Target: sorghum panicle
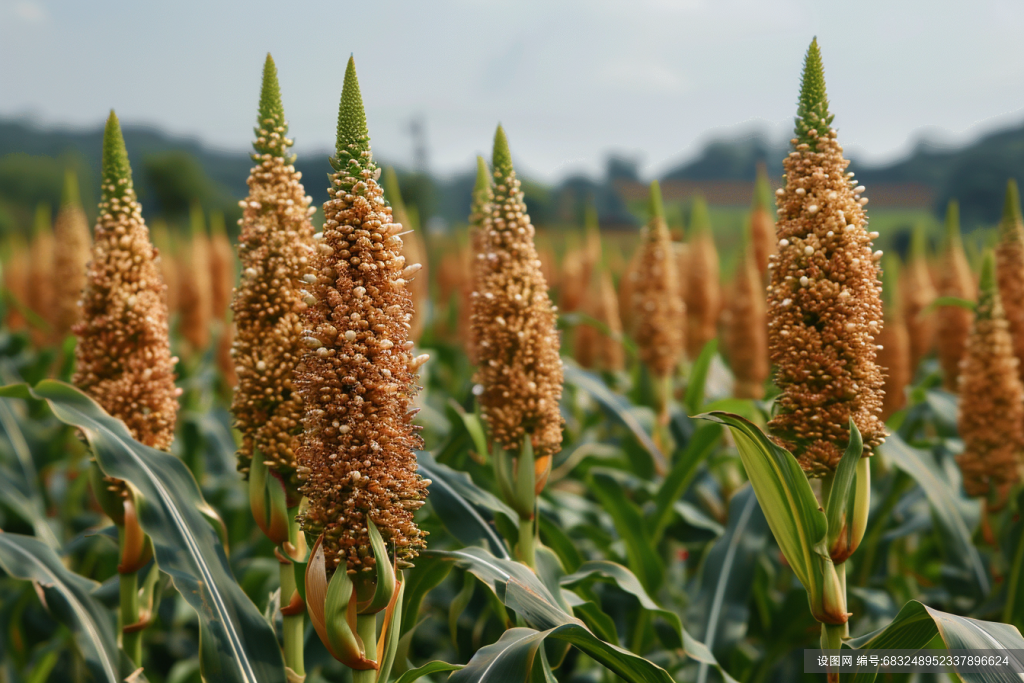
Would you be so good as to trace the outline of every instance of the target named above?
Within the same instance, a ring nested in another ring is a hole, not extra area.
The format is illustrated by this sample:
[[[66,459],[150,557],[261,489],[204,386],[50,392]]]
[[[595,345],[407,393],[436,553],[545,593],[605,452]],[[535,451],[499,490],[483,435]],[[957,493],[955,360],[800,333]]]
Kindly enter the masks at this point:
[[[687,281],[685,292],[685,301],[687,317],[687,330],[686,339],[687,353],[690,358],[696,358],[706,343],[716,337],[721,302],[719,258],[713,238],[707,206],[702,197],[696,197],[693,202],[686,270],[679,275]]]
[[[151,447],[168,450],[173,439],[180,391],[174,385],[174,365],[177,359],[171,356],[165,294],[158,263],[158,253],[151,243],[133,187],[130,166],[116,115],[111,111],[104,135],[102,189],[91,257],[82,299],[82,318],[72,329],[78,339],[73,383],[97,401],[108,413],[124,422],[135,439]]]
[[[755,184],[753,204],[750,219],[751,236],[757,268],[762,277],[766,274],[770,255],[775,253],[776,249],[775,222],[772,213],[772,207],[773,203],[770,184],[764,164],[758,164]]]
[[[190,212],[191,236],[179,257],[180,272],[182,276],[180,280],[180,332],[186,343],[190,354],[202,353],[209,345],[210,337],[210,326],[213,319],[210,242],[205,226],[205,218],[201,207],[197,202],[192,204]]]
[[[959,223],[959,209],[956,201],[950,201],[946,216],[946,238],[940,267],[939,295],[943,297],[955,297],[971,301],[975,300],[976,292],[974,278],[963,247]],[[961,360],[963,356],[972,320],[972,312],[960,306],[948,305],[937,308],[936,342],[939,360],[943,373],[943,387],[950,391],[957,391]]]
[[[62,202],[54,226],[54,328],[53,341],[59,344],[70,332],[73,325],[79,320],[81,311],[80,301],[86,278],[86,270],[91,254],[91,239],[88,221],[80,202],[77,176],[69,170],[65,176]]]
[[[926,233],[923,225],[917,225],[913,232],[909,257],[906,266],[902,271],[901,275],[904,316],[909,337],[911,374],[913,374],[920,363],[931,351],[935,343],[936,316],[933,311],[925,312],[937,296],[928,264]]]
[[[162,278],[165,284],[166,300],[169,314],[172,314],[178,310],[180,285],[179,280],[178,260],[175,251],[174,242],[166,222],[161,219],[155,219],[150,230],[152,240],[159,253],[159,262]]]
[[[882,405],[881,418],[884,421],[906,404],[905,391],[913,377],[913,367],[910,363],[910,341],[905,318],[898,260],[893,256],[886,256],[883,262],[883,283],[884,321],[881,333],[877,338],[879,349],[877,361],[885,375],[884,394]]]
[[[1015,356],[1018,360],[1018,370],[1024,382],[1024,220],[1021,215],[1019,196],[1016,181],[1011,179],[1007,186],[1003,216],[999,227],[1000,237],[995,252],[997,279],[1000,296],[1006,316]]]
[[[235,253],[227,234],[223,213],[215,212],[210,215],[209,261],[210,265],[211,299],[212,319],[221,323],[225,321],[235,285],[236,277]]]
[[[302,343],[302,313],[307,307],[302,290],[313,253],[312,200],[305,191],[289,151],[293,141],[287,137],[287,129],[274,62],[268,54],[264,69],[252,167],[248,180],[249,194],[241,203],[243,210],[238,245],[241,276],[231,305],[237,334],[232,347],[233,363],[239,381],[230,407],[243,440],[238,452],[238,471],[248,473],[253,454],[258,451],[271,470],[280,474],[290,492],[298,489],[296,453],[303,414],[302,400],[293,384],[293,374],[305,349]]]
[[[957,459],[963,474],[965,491],[972,496],[1004,495],[1007,488],[1020,479],[1024,438],[1024,390],[1017,372],[1019,363],[1013,352],[1013,345],[995,277],[993,259],[990,252],[983,263],[977,306],[961,368],[959,414],[958,423],[960,435],[964,442],[964,451]]]
[[[671,376],[683,356],[685,348],[686,307],[679,293],[677,265],[664,214],[659,186],[656,181],[651,184],[650,219],[642,232],[640,252],[636,270],[631,273],[633,280],[631,284],[632,294],[629,304],[633,312],[633,335],[638,347],[639,356],[653,376],[663,379]]]
[[[772,257],[768,303],[770,359],[778,367],[775,380],[782,392],[776,401],[777,413],[768,424],[777,441],[793,453],[810,476],[821,476],[835,469],[849,441],[849,421],[852,417],[863,437],[865,454],[883,441],[886,432],[880,417],[883,377],[877,363],[875,337],[880,333],[883,319],[878,277],[881,252],[872,252],[872,240],[877,234],[866,231],[864,188],[856,185],[830,123],[821,62],[816,42],[812,42],[805,65],[793,150],[784,161],[785,187],[777,191],[778,223],[778,254]]]
[[[487,271],[487,255],[485,251],[486,236],[484,224],[489,213],[493,196],[491,177],[485,159],[481,156],[477,156],[477,173],[471,201],[471,207],[468,221],[469,225],[469,245],[470,253],[468,294],[461,303],[468,312],[468,323],[465,328],[465,346],[470,362],[476,366],[479,356],[478,341],[473,331],[472,318],[472,304],[473,292],[480,291],[484,275]]]
[[[726,334],[728,356],[735,380],[734,395],[738,398],[761,399],[764,395],[764,384],[770,373],[767,343],[767,326],[765,290],[757,262],[756,242],[752,233],[734,278],[734,284],[729,303],[729,313]]]
[[[483,389],[478,398],[492,439],[512,453],[519,454],[524,436],[529,436],[538,462],[553,455],[561,449],[562,421],[559,409],[563,379],[557,316],[550,299],[534,242],[535,230],[528,215],[503,129],[499,126],[496,133],[492,163],[494,183],[490,210],[484,220],[479,288],[474,292],[472,327],[478,350],[476,382]]]
[[[31,241],[29,247],[28,279],[25,304],[45,325],[52,326],[53,320],[53,306],[55,297],[54,256],[54,238],[52,229],[51,210],[49,205],[40,203],[36,210]],[[42,346],[50,340],[51,331],[36,324],[30,324],[31,339],[35,345]]]
[[[302,339],[306,349],[296,373],[296,384],[305,406],[303,439],[297,454],[302,492],[310,501],[301,521],[303,530],[313,538],[321,533],[328,571],[345,566],[350,573],[371,570],[375,562],[369,539],[367,520],[373,520],[399,567],[407,566],[425,544],[425,535],[413,521],[413,512],[423,504],[429,482],[418,475],[414,450],[422,446],[410,407],[417,390],[416,373],[426,356],[413,357],[410,333],[413,306],[408,283],[420,266],[406,263],[400,231],[378,183],[380,171],[373,159],[353,60],[349,59],[339,113],[337,149],[322,233],[318,236],[312,272],[306,275],[311,302],[304,316]]]

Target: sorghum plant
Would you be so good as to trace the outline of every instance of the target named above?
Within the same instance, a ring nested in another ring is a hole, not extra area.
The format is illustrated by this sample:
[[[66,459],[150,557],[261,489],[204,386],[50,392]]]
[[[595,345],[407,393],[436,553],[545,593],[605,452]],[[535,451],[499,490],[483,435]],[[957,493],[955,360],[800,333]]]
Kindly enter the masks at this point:
[[[950,201],[946,215],[946,236],[941,261],[939,296],[952,297],[973,301],[976,294],[974,279],[963,246],[959,222],[959,207],[956,201]],[[943,374],[943,387],[949,391],[957,391],[961,360],[964,354],[972,317],[970,310],[958,305],[942,305],[937,310],[937,351]]]
[[[54,284],[53,341],[58,344],[69,334],[74,324],[79,320],[81,308],[79,304],[86,279],[86,267],[90,258],[91,240],[88,222],[80,202],[77,177],[73,171],[68,171],[65,176],[61,206],[54,225]]]
[[[738,398],[761,399],[764,395],[764,384],[770,373],[767,344],[767,326],[766,307],[761,274],[758,269],[755,242],[752,230],[744,250],[743,257],[737,269],[729,302],[729,309],[727,337],[728,356],[735,380],[734,395]]]
[[[929,268],[926,237],[923,225],[917,225],[913,231],[909,256],[906,266],[902,271],[904,318],[909,337],[911,374],[932,350],[935,343],[936,315],[929,308],[937,295]]]
[[[998,285],[993,255],[988,253],[983,263],[975,312],[960,372],[959,432],[964,442],[964,452],[956,458],[963,474],[965,489],[969,495],[983,497],[993,509],[1005,502],[1009,487],[1020,479],[1024,452],[1024,389],[1017,372],[1019,362],[1013,353],[1013,341]]]
[[[104,134],[101,196],[92,252],[82,299],[81,320],[72,328],[77,338],[74,384],[95,399],[107,413],[122,420],[136,440],[157,449],[168,450],[174,437],[180,391],[174,387],[174,366],[178,359],[171,357],[165,292],[157,261],[158,253],[151,243],[133,187],[131,171],[118,119],[112,110]],[[120,562],[122,646],[135,663],[141,663],[141,633],[150,616],[139,612],[138,572],[150,558],[149,544],[138,522],[135,502],[129,488],[122,481],[104,477],[96,465],[92,469],[94,495],[117,526],[121,548]],[[149,572],[154,580],[158,572]]]
[[[497,127],[492,162],[494,182],[493,193],[482,228],[482,255],[478,284],[473,296],[472,328],[477,347],[477,369],[474,381],[480,386],[478,398],[493,445],[498,476],[507,497],[521,517],[520,553],[526,564],[534,564],[535,496],[543,487],[551,468],[551,458],[561,449],[562,419],[559,410],[563,379],[555,310],[551,303],[534,242],[535,230],[528,215],[503,128]],[[520,483],[517,487],[511,484],[512,476]]]
[[[292,377],[303,353],[301,316],[313,295],[302,291],[313,253],[313,229],[309,217],[315,212],[296,172],[282,103],[275,65],[269,53],[265,61],[252,159],[255,164],[248,179],[249,195],[241,203],[243,210],[238,248],[242,274],[231,305],[237,333],[231,352],[239,382],[230,406],[243,440],[237,453],[238,469],[248,477],[251,512],[264,534],[279,547],[282,611],[284,618],[285,663],[298,675],[303,675],[303,602],[298,593],[291,561],[304,559],[307,547],[295,521],[301,499],[296,458],[302,427],[302,400]]]
[[[686,270],[679,273],[680,278],[686,278],[685,299],[687,322],[686,344],[688,356],[693,360],[698,356],[706,343],[715,338],[721,303],[719,257],[714,241],[707,204],[701,196],[694,199],[691,213]]]
[[[999,293],[1009,330],[1015,356],[1018,361],[1018,373],[1024,381],[1024,219],[1021,215],[1019,195],[1016,181],[1011,179],[1007,185],[1003,214],[999,229],[999,242],[995,249],[996,271]]]
[[[376,613],[387,608],[385,627],[401,609],[402,582],[394,570],[408,567],[426,541],[412,517],[423,504],[429,482],[418,475],[414,450],[422,445],[410,406],[416,391],[416,372],[427,356],[414,357],[410,338],[412,301],[409,285],[420,264],[407,264],[403,254],[402,225],[395,223],[378,181],[380,170],[373,158],[353,59],[349,60],[340,104],[336,148],[323,229],[306,280],[310,294],[301,336],[306,349],[296,373],[296,384],[304,404],[304,435],[297,453],[302,492],[310,502],[300,519],[308,539],[315,539],[305,577],[307,608],[318,634],[333,656],[355,670],[354,680],[387,680],[386,665],[376,647]],[[399,637],[391,628],[387,637]]]
[[[901,294],[899,262],[895,256],[886,256],[883,262],[883,284],[884,321],[881,332],[877,338],[879,350],[877,361],[885,376],[884,393],[880,418],[885,421],[906,404],[905,390],[912,380],[912,366],[910,362],[910,342]]]

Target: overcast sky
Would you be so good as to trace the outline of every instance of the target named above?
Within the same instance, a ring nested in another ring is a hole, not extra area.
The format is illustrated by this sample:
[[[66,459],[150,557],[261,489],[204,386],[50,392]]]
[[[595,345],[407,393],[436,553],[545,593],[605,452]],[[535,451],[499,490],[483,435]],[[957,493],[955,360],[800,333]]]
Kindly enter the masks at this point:
[[[263,57],[270,50],[278,65],[285,108],[298,151],[331,148],[346,59],[354,52],[375,153],[396,163],[412,162],[411,118],[425,121],[432,169],[445,172],[469,168],[475,154],[488,151],[496,122],[505,124],[517,167],[549,181],[577,171],[598,172],[608,150],[638,156],[646,173],[659,172],[695,153],[706,139],[762,129],[780,137],[791,127],[804,50],[816,34],[822,47],[828,92],[842,143],[862,160],[882,161],[899,157],[923,135],[956,143],[1024,117],[1024,1],[862,0],[851,2],[783,0],[563,0],[500,2],[465,0],[267,2],[55,0],[0,0],[0,116],[26,115],[46,125],[97,126],[113,106],[124,122],[151,124],[222,149],[246,150],[252,135]]]

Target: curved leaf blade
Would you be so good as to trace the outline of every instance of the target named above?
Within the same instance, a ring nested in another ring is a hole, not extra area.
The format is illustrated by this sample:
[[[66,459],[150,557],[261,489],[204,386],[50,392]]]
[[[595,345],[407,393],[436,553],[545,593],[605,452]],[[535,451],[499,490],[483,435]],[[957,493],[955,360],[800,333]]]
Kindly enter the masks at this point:
[[[881,454],[910,476],[920,485],[926,496],[947,543],[942,546],[948,550],[948,559],[963,567],[973,576],[981,594],[987,594],[990,588],[989,579],[979,554],[972,541],[972,534],[956,503],[961,494],[951,487],[943,477],[931,453],[911,447],[898,434],[893,434],[878,448]]]
[[[22,384],[1,388],[0,395],[23,397],[29,392],[36,398],[47,401],[58,420],[81,429],[91,446],[98,463],[106,474],[128,482],[137,494],[141,525],[152,541],[157,564],[162,571],[170,576],[177,590],[196,611],[200,622],[200,660],[205,679],[237,683],[285,682],[282,656],[273,630],[234,579],[219,537],[202,512],[210,508],[188,468],[174,456],[145,446],[133,440],[123,423],[107,414],[90,398],[72,386],[47,379],[31,389]]]
[[[728,426],[734,436],[746,473],[774,536],[794,572],[807,591],[815,618],[826,615],[821,602],[824,591],[824,577],[831,560],[826,546],[827,526],[825,513],[821,509],[805,475],[793,455],[770,440],[756,425],[737,415],[715,411],[697,417]]]
[[[650,454],[659,470],[664,471],[667,467],[666,457],[657,446],[650,435],[645,431],[640,423],[630,411],[630,406],[624,398],[615,394],[596,376],[571,364],[565,364],[564,369],[565,381],[574,385],[592,395],[605,409],[612,416],[616,418],[631,431],[640,443]]]
[[[1024,650],[1024,636],[1012,625],[963,617],[936,610],[913,599],[905,605],[889,625],[873,633],[848,641],[848,645],[855,649],[904,649],[913,650],[926,647],[937,634],[948,649],[989,649]],[[986,683],[1004,678],[991,678],[987,672],[977,673],[956,671],[959,678],[966,683]],[[877,671],[860,671],[849,678],[855,683],[871,683],[876,679]]]
[[[59,621],[70,629],[94,680],[118,683],[131,674],[136,667],[118,647],[115,633],[116,629],[109,611],[92,597],[92,593],[100,584],[72,572],[65,567],[52,548],[36,538],[17,534],[0,532],[0,566],[10,577],[33,582],[40,587],[46,600],[46,605]],[[135,680],[145,680],[140,676]]]
[[[456,471],[434,460],[429,452],[419,451],[417,455],[418,468],[424,476],[431,480],[429,502],[448,531],[465,545],[470,546],[484,542],[496,556],[510,558],[507,547],[492,525],[484,515],[504,515],[512,526],[518,525],[519,519],[515,511],[492,494],[478,487],[466,473]]]

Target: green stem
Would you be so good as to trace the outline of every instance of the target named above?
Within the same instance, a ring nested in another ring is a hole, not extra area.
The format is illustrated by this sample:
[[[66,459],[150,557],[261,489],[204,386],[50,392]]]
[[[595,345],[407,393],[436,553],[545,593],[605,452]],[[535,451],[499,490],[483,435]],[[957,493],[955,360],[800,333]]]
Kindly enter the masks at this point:
[[[376,613],[357,616],[357,632],[363,643],[365,651],[365,658],[371,661],[376,661]],[[352,670],[352,683],[375,683],[378,671],[372,670]]]
[[[843,637],[845,625],[836,625],[823,623],[821,634],[821,648],[825,650],[841,650]],[[838,683],[840,674],[831,672],[827,674],[829,683]]]
[[[1004,623],[1013,623],[1014,611],[1018,601],[1017,594],[1021,587],[1021,574],[1024,573],[1024,537],[1018,540],[1013,562],[1011,566],[1007,588],[1007,594],[1003,617]]]
[[[305,630],[304,613],[289,615],[283,615],[283,649],[286,666],[299,676],[305,676],[304,661],[304,640]],[[286,564],[282,563],[280,567],[280,599],[283,607],[289,603],[292,595],[297,591],[296,579],[294,565],[290,563]],[[289,527],[288,531],[289,543],[294,547],[298,548],[300,531],[297,519],[298,507],[288,510],[289,520]]]
[[[142,653],[141,631],[127,632],[122,629],[134,625],[139,621],[138,576],[137,572],[119,574],[120,596],[120,617],[122,632],[122,648],[136,665],[141,665]],[[154,567],[151,571],[156,571]]]
[[[535,541],[535,535],[534,520],[530,519],[521,519],[519,526],[519,540],[517,545],[520,557],[523,562],[532,568],[536,568]]]

